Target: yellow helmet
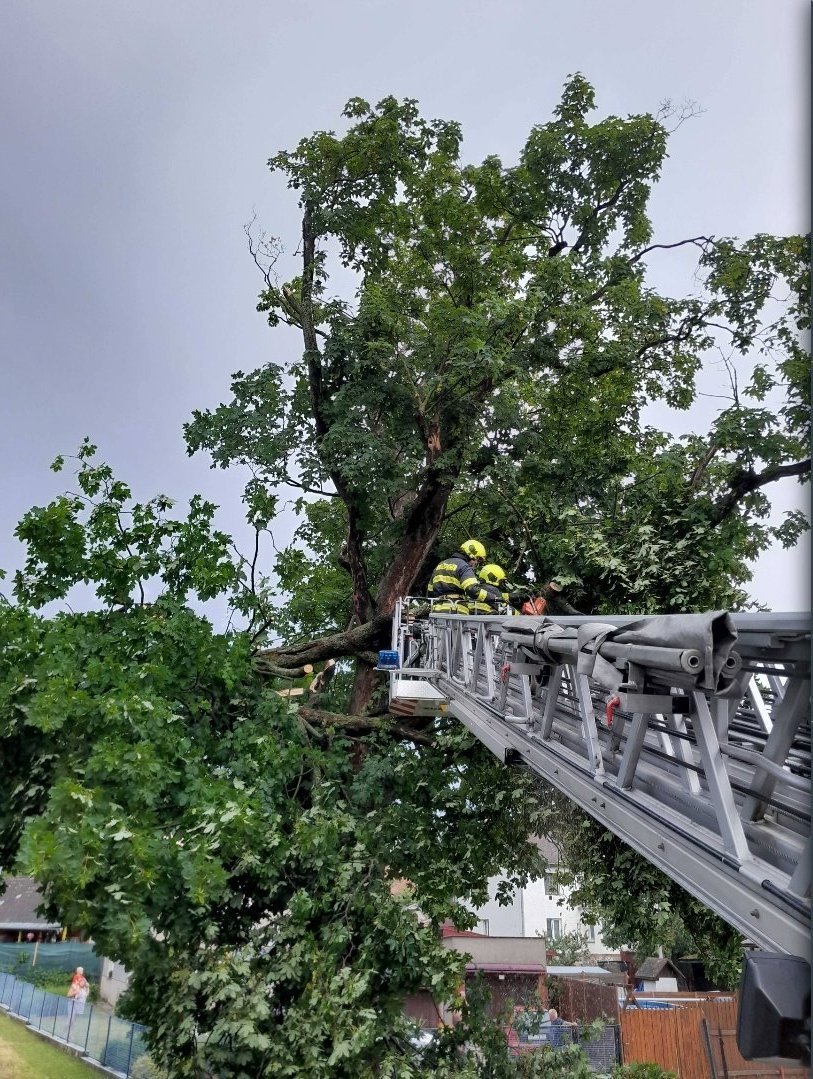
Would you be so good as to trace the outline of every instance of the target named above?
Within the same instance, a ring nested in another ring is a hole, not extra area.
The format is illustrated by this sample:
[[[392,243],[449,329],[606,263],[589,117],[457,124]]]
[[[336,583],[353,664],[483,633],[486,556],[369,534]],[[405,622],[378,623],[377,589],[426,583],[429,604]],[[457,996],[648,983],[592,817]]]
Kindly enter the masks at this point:
[[[479,572],[480,578],[487,583],[497,586],[506,580],[506,573],[498,564],[489,564],[484,566]]]
[[[475,559],[484,562],[486,555],[486,550],[484,546],[480,541],[473,539],[469,539],[460,544],[460,550],[470,559]]]

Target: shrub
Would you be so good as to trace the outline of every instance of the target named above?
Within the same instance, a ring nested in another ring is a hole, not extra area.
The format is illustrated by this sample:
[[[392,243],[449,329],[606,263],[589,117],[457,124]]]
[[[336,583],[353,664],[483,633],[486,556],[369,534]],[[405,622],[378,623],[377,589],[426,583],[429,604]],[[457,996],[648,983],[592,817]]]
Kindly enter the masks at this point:
[[[674,1072],[663,1069],[660,1065],[650,1062],[632,1062],[621,1065],[615,1065],[611,1073],[611,1079],[678,1079]]]
[[[145,1054],[134,1063],[130,1071],[130,1079],[167,1079],[167,1073],[156,1064],[149,1055]]]

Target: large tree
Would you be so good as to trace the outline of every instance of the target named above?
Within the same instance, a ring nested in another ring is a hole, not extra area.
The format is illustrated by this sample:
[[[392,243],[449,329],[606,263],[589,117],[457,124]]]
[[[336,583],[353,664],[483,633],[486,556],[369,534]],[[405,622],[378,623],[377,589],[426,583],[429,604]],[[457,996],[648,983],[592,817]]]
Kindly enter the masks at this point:
[[[234,378],[232,402],[196,415],[186,429],[189,451],[207,449],[218,466],[242,463],[253,470],[246,498],[262,528],[278,505],[268,497],[286,484],[300,489],[305,551],[280,556],[280,579],[294,594],[298,624],[287,602],[267,623],[286,632],[334,629],[334,654],[360,656],[349,712],[367,709],[375,680],[365,653],[386,640],[385,620],[398,597],[424,585],[441,538],[449,547],[471,530],[486,539],[492,554],[544,582],[555,573],[575,586],[574,597],[588,609],[669,610],[743,604],[748,561],[778,535],[761,522],[769,505],[763,489],[778,478],[809,474],[807,355],[798,338],[808,324],[807,247],[801,238],[756,237],[744,243],[709,236],[653,238],[646,205],[667,153],[665,116],[608,117],[591,124],[595,93],[580,75],[567,81],[553,120],[533,129],[513,166],[491,156],[479,165],[461,163],[461,132],[457,123],[423,120],[414,101],[348,102],[346,134],[319,132],[269,162],[298,193],[301,217],[300,267],[287,284],[276,279],[280,244],[252,236],[251,249],[267,281],[259,305],[273,327],[283,323],[301,332],[303,352]],[[732,401],[707,432],[681,440],[642,425],[642,411],[652,401],[685,410],[695,401],[696,376],[715,348],[722,348],[732,376]],[[697,250],[703,289],[680,299],[659,294],[648,281],[649,259],[680,246]],[[288,640],[273,655],[279,669],[325,658],[325,645]],[[778,537],[792,544],[803,524],[797,516],[783,523]]]
[[[488,876],[503,870],[508,890],[542,868],[529,834],[552,832],[558,813],[525,777],[501,766],[447,717],[399,720],[376,695],[371,652],[386,642],[395,598],[422,586],[437,554],[473,531],[487,542],[491,556],[543,583],[555,575],[584,610],[668,610],[743,604],[748,559],[775,536],[790,544],[803,523],[794,516],[776,531],[764,524],[769,482],[807,472],[807,363],[797,335],[807,326],[805,250],[801,239],[652,238],[646,203],[667,151],[664,116],[609,117],[590,124],[593,89],[574,76],[550,122],[533,129],[515,165],[461,163],[458,125],[421,119],[414,101],[350,102],[345,134],[318,133],[270,162],[300,195],[300,266],[286,283],[276,279],[277,243],[251,236],[251,249],[266,278],[259,305],[271,323],[300,331],[304,348],[255,372],[234,375],[232,400],[187,425],[188,448],[209,450],[216,465],[246,464],[253,472],[244,497],[258,544],[243,558],[213,525],[214,508],[197,498],[179,521],[163,496],[139,505],[86,443],[78,455],[78,491],[28,513],[18,528],[29,556],[0,612],[0,726],[8,794],[0,809],[0,865],[22,862],[42,883],[47,903],[135,972],[131,1008],[150,1025],[156,1053],[176,1075],[441,1075],[511,1067],[471,1016],[424,1061],[409,1052],[400,1002],[413,988],[430,987],[439,1002],[454,1002],[462,965],[437,940],[441,921],[471,919],[461,902],[483,900]],[[646,405],[691,406],[697,374],[711,349],[724,343],[735,398],[706,433],[680,440],[644,425]],[[650,285],[648,263],[656,249],[696,248],[704,284],[697,296],[665,297]],[[355,662],[352,686],[339,674],[320,707],[294,707],[275,690],[327,659]],[[299,491],[300,531],[271,567],[263,563],[262,533],[272,528],[287,485]],[[219,632],[189,604],[226,594],[241,628]],[[73,585],[95,588],[98,609],[78,615],[63,605]],[[460,1058],[464,1038],[489,1050]],[[412,882],[406,898],[392,893],[398,878]]]

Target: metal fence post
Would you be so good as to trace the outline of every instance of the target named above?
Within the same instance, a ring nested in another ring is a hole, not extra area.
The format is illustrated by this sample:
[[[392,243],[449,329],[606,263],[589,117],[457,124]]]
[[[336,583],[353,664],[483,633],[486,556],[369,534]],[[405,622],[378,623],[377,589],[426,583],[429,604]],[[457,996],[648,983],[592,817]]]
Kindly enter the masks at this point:
[[[126,1074],[129,1078],[132,1059],[133,1044],[134,1038],[134,1025],[130,1022],[130,1036]]]
[[[112,1012],[109,1017],[108,1024],[108,1029],[104,1048],[101,1060],[102,1065],[106,1064],[107,1052],[109,1043],[110,1033],[112,1022]]]

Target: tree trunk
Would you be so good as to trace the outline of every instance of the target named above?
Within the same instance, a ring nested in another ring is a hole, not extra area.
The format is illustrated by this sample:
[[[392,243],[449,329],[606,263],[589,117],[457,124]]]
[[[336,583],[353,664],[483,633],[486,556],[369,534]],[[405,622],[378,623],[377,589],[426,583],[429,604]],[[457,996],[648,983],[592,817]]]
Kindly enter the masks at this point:
[[[409,594],[410,589],[434,543],[441,526],[446,507],[453,485],[453,479],[442,482],[433,477],[425,482],[410,510],[405,523],[405,535],[400,547],[379,585],[376,597],[376,612],[378,616],[391,615],[398,598]],[[368,709],[373,694],[380,683],[380,678],[371,665],[359,660],[349,707],[350,714],[361,714]]]

